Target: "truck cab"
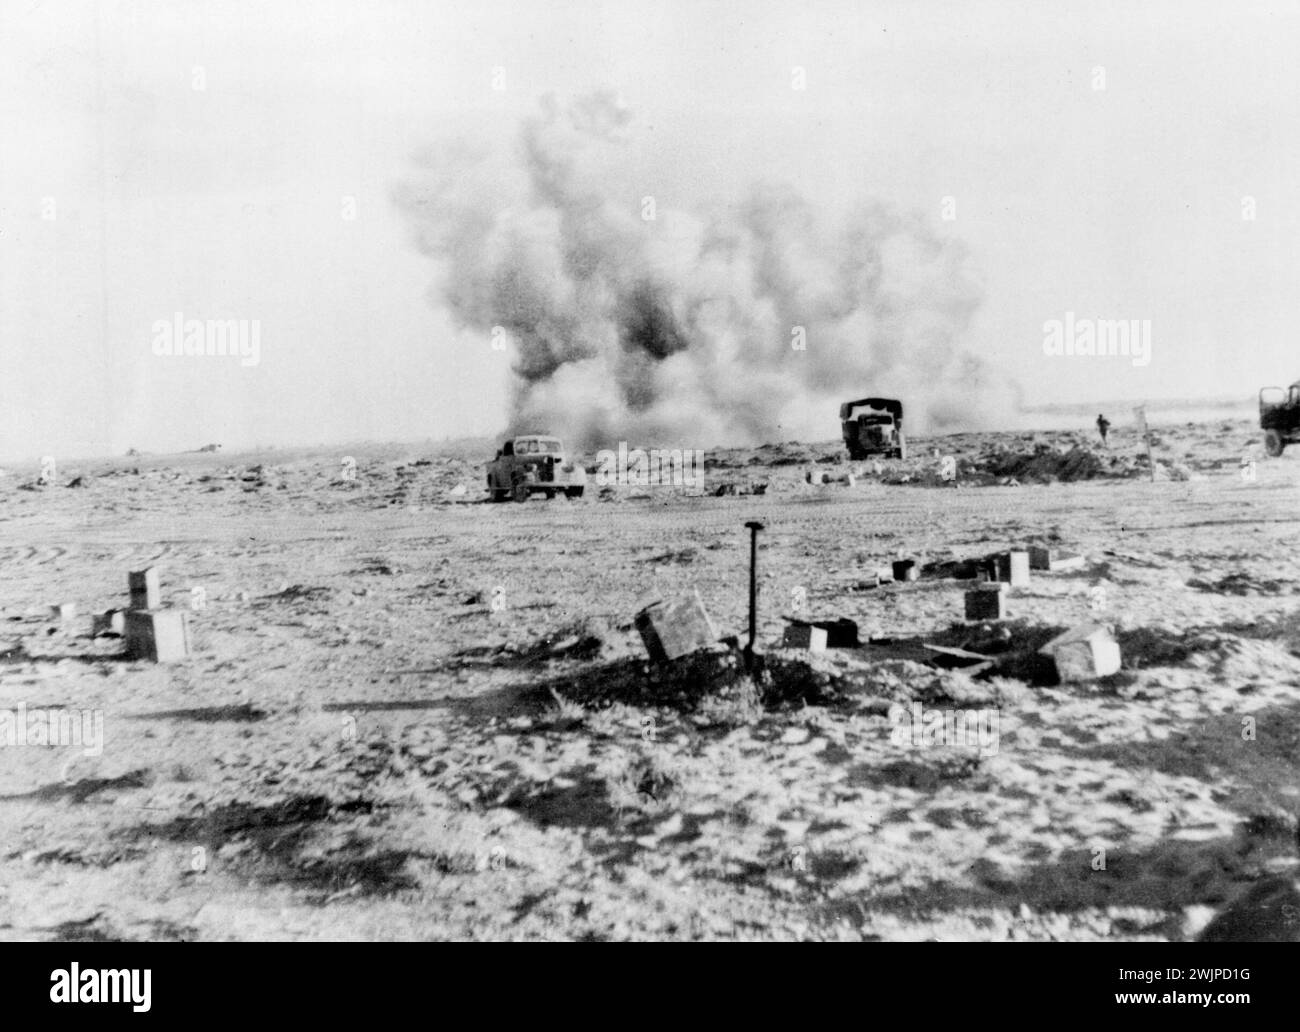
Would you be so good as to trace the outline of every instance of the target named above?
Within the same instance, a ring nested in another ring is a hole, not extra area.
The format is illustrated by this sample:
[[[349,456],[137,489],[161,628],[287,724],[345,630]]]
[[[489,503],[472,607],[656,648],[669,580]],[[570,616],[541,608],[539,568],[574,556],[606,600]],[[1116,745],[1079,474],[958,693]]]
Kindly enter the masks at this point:
[[[1260,426],[1264,433],[1264,444],[1267,455],[1275,457],[1281,455],[1286,445],[1300,440],[1300,380],[1285,390],[1279,387],[1267,387],[1260,390],[1259,397]]]
[[[567,460],[563,444],[559,438],[541,434],[528,434],[508,439],[487,466],[487,485],[492,501],[497,502],[512,498],[517,502],[526,502],[533,493],[543,493],[549,499],[561,493],[570,498],[581,498],[584,492],[586,472],[582,466]]]
[[[851,458],[857,460],[881,454],[902,460],[906,458],[906,444],[902,429],[903,405],[895,399],[877,398],[865,398],[843,403],[840,407],[843,437]]]

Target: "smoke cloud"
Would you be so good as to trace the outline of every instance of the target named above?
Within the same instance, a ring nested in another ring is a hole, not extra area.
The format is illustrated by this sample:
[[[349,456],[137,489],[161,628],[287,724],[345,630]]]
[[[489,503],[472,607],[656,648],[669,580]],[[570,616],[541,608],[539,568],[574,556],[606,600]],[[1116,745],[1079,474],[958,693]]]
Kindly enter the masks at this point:
[[[513,344],[515,381],[508,432],[551,431],[588,451],[624,439],[640,445],[733,444],[837,437],[839,402],[869,394],[902,398],[909,430],[971,428],[1018,410],[1017,388],[960,345],[983,298],[960,243],[929,228],[922,217],[867,200],[833,218],[785,186],[757,183],[733,203],[689,212],[646,201],[655,192],[626,171],[637,157],[626,136],[631,116],[612,93],[598,91],[563,108],[549,96],[521,127],[517,150],[508,156],[464,147],[430,153],[395,195],[414,226],[418,246],[439,264],[431,299],[465,327],[488,335],[500,326]]]

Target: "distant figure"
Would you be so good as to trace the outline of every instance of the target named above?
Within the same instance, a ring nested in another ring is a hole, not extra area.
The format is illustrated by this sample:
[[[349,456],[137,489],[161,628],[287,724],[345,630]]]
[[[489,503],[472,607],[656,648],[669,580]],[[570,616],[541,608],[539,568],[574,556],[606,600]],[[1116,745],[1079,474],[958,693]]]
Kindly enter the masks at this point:
[[[1103,445],[1108,447],[1107,440],[1107,434],[1111,423],[1105,418],[1104,414],[1099,414],[1097,418],[1096,423],[1101,439]]]

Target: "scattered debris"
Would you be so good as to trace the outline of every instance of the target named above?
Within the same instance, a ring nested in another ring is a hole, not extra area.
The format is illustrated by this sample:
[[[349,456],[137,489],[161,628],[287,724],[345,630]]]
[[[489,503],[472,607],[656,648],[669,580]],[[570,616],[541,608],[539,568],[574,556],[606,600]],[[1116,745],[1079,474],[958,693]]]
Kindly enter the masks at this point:
[[[671,601],[657,601],[643,608],[633,619],[651,660],[661,664],[687,655],[693,651],[713,645],[720,637],[706,611],[696,588],[689,593]]]
[[[992,565],[995,580],[1008,583],[1011,587],[1022,587],[1030,585],[1030,558],[1028,552],[1022,551],[1011,551],[995,555]]]
[[[111,609],[92,615],[92,637],[98,637],[104,635],[112,635],[121,636],[125,634],[126,619],[124,610],[118,609]]]
[[[292,600],[303,599],[320,599],[331,595],[331,589],[325,586],[311,586],[299,584],[282,584],[280,589],[263,597],[270,599]],[[245,592],[240,592],[240,601],[247,601],[249,595]]]
[[[1189,587],[1205,592],[1241,596],[1262,596],[1295,593],[1300,587],[1291,580],[1278,578],[1256,577],[1244,572],[1236,571],[1216,578],[1212,575],[1192,578],[1186,582]]]
[[[1058,679],[1063,683],[1087,680],[1108,676],[1118,672],[1121,664],[1120,648],[1107,627],[1089,623],[1077,626],[1051,640],[1039,650],[1040,654],[1048,657],[1053,661]]]
[[[189,613],[183,610],[170,610],[147,611],[132,609],[126,613],[126,653],[133,658],[145,659],[161,663],[174,662],[189,657],[191,649]]]
[[[521,656],[528,661],[544,661],[556,659],[573,659],[592,660],[598,658],[610,640],[611,634],[610,628],[604,621],[597,618],[583,618],[564,625],[540,639]]]
[[[713,497],[763,495],[767,494],[769,483],[753,481],[746,485],[739,486],[729,481],[721,484],[710,492]],[[648,495],[631,497],[650,497]]]
[[[991,582],[981,584],[975,589],[965,593],[965,616],[967,620],[1001,620],[1006,618],[1006,609],[1007,585],[1003,582]]]
[[[130,597],[130,608],[134,610],[148,610],[157,609],[161,604],[159,571],[154,567],[149,567],[142,570],[129,572],[128,578]]]
[[[1084,558],[1079,555],[1066,554],[1050,547],[1037,545],[1028,545],[1029,564],[1031,569],[1053,572],[1080,568],[1084,566]]]
[[[935,645],[926,643],[923,648],[936,654],[932,662],[943,669],[961,669],[971,676],[981,673],[994,665],[995,659],[981,653],[972,652],[964,649]]]
[[[1121,559],[1129,563],[1148,568],[1157,569],[1162,568],[1162,564],[1149,557],[1145,558],[1131,553],[1114,550],[1105,550],[1103,554],[1112,557]]]
[[[1195,482],[1204,481],[1208,479],[1204,474],[1193,471],[1190,467],[1183,463],[1171,463],[1167,468],[1167,477],[1170,481],[1179,482]],[[1164,468],[1161,464],[1157,464],[1159,474]]]
[[[805,649],[812,652],[823,652],[827,647],[827,632],[825,628],[803,621],[791,620],[785,630],[782,643],[783,647],[793,649]]]
[[[50,606],[50,614],[53,619],[63,622],[68,622],[76,618],[77,612],[77,607],[75,603],[61,603]]]
[[[856,648],[860,646],[858,624],[853,620],[846,618],[838,618],[834,620],[826,620],[812,621],[813,625],[824,629],[827,633],[827,645],[831,648]]]
[[[911,559],[893,561],[891,570],[892,578],[896,581],[916,581],[920,575],[917,563]]]
[[[961,560],[943,560],[930,563],[924,567],[924,572],[928,578],[945,579],[947,578],[973,580],[980,576],[982,565],[982,560],[976,559],[963,559]]]
[[[783,647],[820,651],[826,648],[843,649],[860,647],[857,623],[851,619],[839,618],[832,620],[808,620],[786,617],[788,624],[783,639]]]

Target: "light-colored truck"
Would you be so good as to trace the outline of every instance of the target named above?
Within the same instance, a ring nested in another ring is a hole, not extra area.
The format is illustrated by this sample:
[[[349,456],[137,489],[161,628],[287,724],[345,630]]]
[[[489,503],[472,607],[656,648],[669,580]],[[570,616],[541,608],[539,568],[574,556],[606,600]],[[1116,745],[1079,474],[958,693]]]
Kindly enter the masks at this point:
[[[517,502],[526,502],[533,493],[544,493],[548,499],[562,493],[569,498],[582,498],[587,477],[585,469],[580,465],[566,460],[564,446],[558,438],[544,435],[523,435],[507,440],[487,467],[487,486],[493,502],[500,502],[510,498]]]

